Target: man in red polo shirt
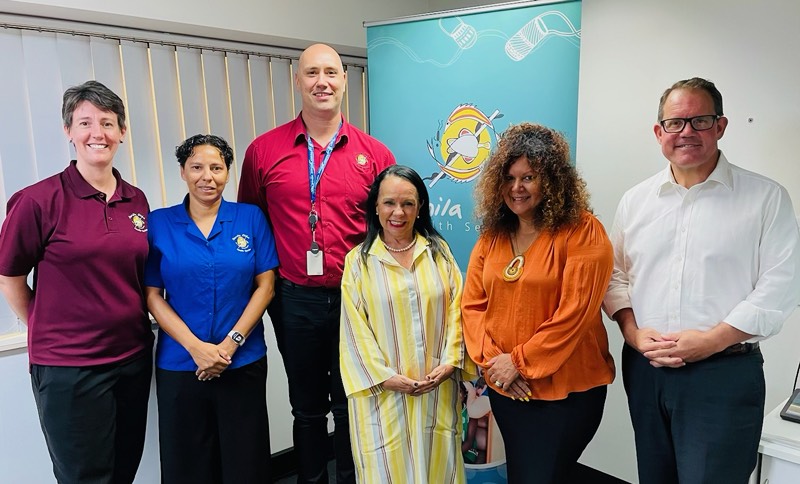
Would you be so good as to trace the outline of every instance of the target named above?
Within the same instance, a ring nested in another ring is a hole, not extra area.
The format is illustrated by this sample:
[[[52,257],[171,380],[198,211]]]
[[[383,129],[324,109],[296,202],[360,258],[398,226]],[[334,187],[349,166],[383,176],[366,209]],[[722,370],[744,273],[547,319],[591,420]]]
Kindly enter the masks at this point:
[[[305,49],[300,58],[294,81],[302,99],[302,111],[296,119],[256,138],[246,152],[239,189],[239,201],[260,205],[272,224],[280,265],[276,295],[268,308],[288,377],[290,402],[294,419],[293,436],[298,462],[298,483],[327,482],[327,413],[333,412],[335,428],[336,483],[355,483],[348,427],[347,400],[342,386],[339,364],[340,283],[346,253],[363,240],[366,228],[364,214],[369,187],[376,175],[395,162],[392,154],[384,145],[345,121],[340,110],[346,86],[346,75],[339,55],[329,45],[317,44]]]

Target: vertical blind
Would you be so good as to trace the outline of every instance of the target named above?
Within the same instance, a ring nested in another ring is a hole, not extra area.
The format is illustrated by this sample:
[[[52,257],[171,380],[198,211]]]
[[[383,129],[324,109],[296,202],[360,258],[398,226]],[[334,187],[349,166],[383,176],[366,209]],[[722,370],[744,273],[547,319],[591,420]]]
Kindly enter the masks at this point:
[[[296,117],[300,109],[300,98],[293,92],[293,77],[297,68],[299,52],[271,54],[267,47],[201,39],[181,43],[148,39],[147,33],[119,36],[92,32],[90,27],[74,23],[74,29],[43,28],[34,25],[0,24],[0,207],[0,222],[5,219],[7,199],[20,189],[63,170],[75,154],[64,133],[61,118],[61,99],[65,89],[92,79],[102,82],[122,98],[126,106],[128,130],[114,160],[114,165],[125,179],[145,191],[152,209],[179,203],[186,192],[174,154],[174,148],[189,136],[200,133],[216,134],[226,139],[234,150],[235,162],[231,169],[231,180],[224,192],[225,199],[235,200],[241,164],[246,148],[255,136]],[[366,76],[364,64],[347,62],[345,66],[348,81],[343,108],[345,117],[355,125],[367,131]],[[0,336],[23,332],[24,328],[4,301],[0,301]]]

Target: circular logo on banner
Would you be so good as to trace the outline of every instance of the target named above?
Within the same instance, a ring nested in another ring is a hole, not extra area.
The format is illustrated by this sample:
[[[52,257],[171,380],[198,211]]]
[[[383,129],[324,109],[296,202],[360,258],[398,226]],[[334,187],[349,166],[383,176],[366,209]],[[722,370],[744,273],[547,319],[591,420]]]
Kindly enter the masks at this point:
[[[438,145],[438,154],[429,141],[427,150],[439,167],[440,171],[433,179],[430,185],[432,188],[442,177],[446,176],[456,182],[468,182],[475,179],[480,173],[484,162],[487,160],[497,136],[493,123],[494,119],[502,117],[498,109],[488,116],[474,105],[470,104],[460,104],[452,111],[444,125],[433,140],[433,145]]]

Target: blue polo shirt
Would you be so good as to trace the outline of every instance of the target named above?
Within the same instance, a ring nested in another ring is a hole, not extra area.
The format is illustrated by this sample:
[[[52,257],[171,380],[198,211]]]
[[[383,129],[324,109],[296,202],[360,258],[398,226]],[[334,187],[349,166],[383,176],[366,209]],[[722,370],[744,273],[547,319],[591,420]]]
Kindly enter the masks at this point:
[[[197,337],[203,341],[216,344],[222,341],[241,316],[253,293],[255,276],[278,266],[278,262],[273,235],[261,210],[256,206],[222,200],[216,220],[208,238],[204,237],[187,212],[188,196],[182,204],[154,211],[150,215],[148,237],[150,248],[144,279],[145,286],[165,288],[167,301]],[[197,367],[187,350],[165,332],[159,331],[156,353],[156,365],[162,369],[178,371],[195,371]],[[248,336],[244,345],[236,351],[230,368],[238,368],[262,358],[266,353],[263,323],[259,323]]]

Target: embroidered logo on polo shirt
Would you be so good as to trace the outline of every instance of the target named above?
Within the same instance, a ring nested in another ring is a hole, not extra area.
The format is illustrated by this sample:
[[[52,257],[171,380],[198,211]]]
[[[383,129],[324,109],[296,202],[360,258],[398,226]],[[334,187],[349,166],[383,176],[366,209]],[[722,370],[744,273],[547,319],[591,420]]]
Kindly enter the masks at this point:
[[[236,246],[236,250],[240,252],[249,252],[253,249],[250,243],[250,237],[245,234],[239,234],[232,238]]]
[[[367,163],[368,159],[366,155],[367,154],[359,153],[356,157],[356,162],[361,166],[365,166]]]
[[[132,223],[134,230],[141,232],[147,232],[146,219],[142,214],[138,213],[130,213],[129,218]]]

